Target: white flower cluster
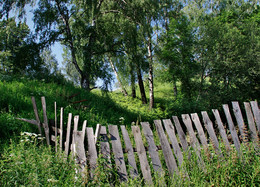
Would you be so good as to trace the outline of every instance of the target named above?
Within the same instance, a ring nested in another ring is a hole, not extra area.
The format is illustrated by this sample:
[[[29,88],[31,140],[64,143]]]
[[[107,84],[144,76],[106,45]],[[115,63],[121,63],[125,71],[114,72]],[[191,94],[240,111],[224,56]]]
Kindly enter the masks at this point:
[[[45,138],[43,137],[39,134],[27,132],[21,132],[21,140],[19,141],[24,142],[30,142],[32,143],[36,141],[37,140],[42,140]]]
[[[124,117],[120,117],[119,119],[119,123],[123,125],[125,120],[125,118]]]

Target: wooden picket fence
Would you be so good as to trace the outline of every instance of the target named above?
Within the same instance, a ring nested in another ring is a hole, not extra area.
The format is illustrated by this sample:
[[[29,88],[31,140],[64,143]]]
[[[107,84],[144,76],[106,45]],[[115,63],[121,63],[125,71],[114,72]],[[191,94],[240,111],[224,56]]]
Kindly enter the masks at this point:
[[[125,125],[121,125],[119,130],[117,125],[102,126],[98,124],[94,133],[93,127],[87,127],[87,122],[85,119],[81,132],[78,128],[79,116],[74,116],[73,131],[72,130],[72,114],[68,114],[67,131],[63,130],[63,108],[60,109],[60,114],[59,127],[58,129],[57,109],[55,102],[55,119],[53,125],[49,125],[47,115],[45,98],[41,97],[43,113],[43,123],[40,120],[34,96],[32,99],[33,107],[36,120],[19,119],[38,126],[40,135],[42,133],[41,128],[43,127],[45,134],[47,145],[54,145],[56,151],[59,149],[64,150],[67,157],[71,153],[75,158],[80,167],[80,171],[82,172],[87,165],[90,170],[91,177],[93,177],[95,168],[97,167],[97,162],[98,154],[102,154],[107,160],[108,166],[111,162],[111,156],[113,152],[113,157],[121,181],[127,181],[129,176],[133,178],[141,175],[147,183],[152,183],[151,169],[148,160],[148,153],[152,162],[152,166],[155,171],[159,173],[163,171],[162,164],[159,156],[158,151],[162,150],[167,168],[171,176],[174,172],[178,173],[178,166],[181,166],[183,161],[183,152],[193,150],[198,157],[198,163],[204,168],[204,163],[201,157],[201,148],[209,152],[209,142],[212,143],[216,154],[222,157],[219,140],[224,144],[227,151],[232,150],[231,145],[233,144],[239,155],[241,143],[246,143],[251,140],[255,145],[255,149],[259,149],[259,141],[258,137],[260,129],[260,114],[257,101],[243,102],[246,116],[244,119],[238,102],[232,102],[233,117],[231,113],[228,105],[224,103],[223,108],[226,119],[222,120],[219,111],[215,109],[212,110],[214,117],[215,126],[206,111],[201,112],[203,125],[197,113],[187,114],[183,114],[181,117],[186,130],[184,130],[177,116],[173,116],[172,119],[154,120],[154,127],[147,122],[141,122],[140,125],[131,126],[132,134],[129,133]],[[135,157],[136,152],[140,161],[141,174],[138,173],[137,164]],[[128,174],[124,154],[127,154],[127,162],[130,167]],[[160,145],[155,145],[155,136],[159,139]],[[135,147],[132,145],[130,137],[134,137]],[[227,122],[229,134],[223,122]],[[153,134],[152,128],[156,127],[156,134]],[[144,138],[148,145],[144,146]],[[232,120],[235,116],[236,123]],[[188,149],[190,145],[193,149]],[[112,144],[112,150],[109,148]],[[247,122],[243,121],[247,118]],[[184,132],[187,131],[187,136]],[[99,146],[99,151],[96,150]],[[66,134],[66,137],[62,137]]]

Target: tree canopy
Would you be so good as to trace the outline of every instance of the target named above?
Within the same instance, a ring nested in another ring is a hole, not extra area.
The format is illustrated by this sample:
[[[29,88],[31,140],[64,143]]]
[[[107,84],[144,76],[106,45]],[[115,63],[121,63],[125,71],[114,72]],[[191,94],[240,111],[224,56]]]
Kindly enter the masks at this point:
[[[259,58],[260,34],[259,29],[260,17],[258,1],[205,0],[199,1],[163,0],[84,0],[43,0],[39,1],[27,0],[3,0],[0,4],[1,29],[0,34],[0,53],[1,73],[7,73],[27,75],[36,78],[39,73],[57,76],[63,72],[67,78],[83,88],[90,91],[96,87],[96,80],[103,80],[103,89],[108,89],[116,76],[124,95],[131,95],[136,98],[136,86],[138,85],[142,102],[147,104],[146,88],[149,87],[149,95],[150,107],[154,108],[154,82],[171,82],[173,86],[173,92],[176,98],[185,99],[190,101],[204,99],[212,103],[222,102],[232,99],[254,99],[259,97]],[[48,48],[58,41],[63,47],[63,70],[58,69],[57,61]],[[25,9],[26,5],[34,6],[33,13],[33,19],[35,26],[35,32],[31,33],[25,22],[21,18],[26,18]],[[11,17],[10,11],[15,11],[19,14],[15,17]],[[179,91],[177,85],[181,85]]]

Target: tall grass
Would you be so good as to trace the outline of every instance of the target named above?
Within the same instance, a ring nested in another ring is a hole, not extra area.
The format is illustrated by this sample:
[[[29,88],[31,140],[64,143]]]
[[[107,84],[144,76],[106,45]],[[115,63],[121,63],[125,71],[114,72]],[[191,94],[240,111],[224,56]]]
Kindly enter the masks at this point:
[[[191,156],[187,153],[184,154],[184,161],[182,167],[179,167],[179,174],[175,174],[170,176],[164,164],[163,173],[159,175],[153,171],[153,185],[145,183],[141,176],[135,179],[129,178],[127,182],[120,182],[119,177],[116,172],[116,167],[112,159],[112,165],[108,166],[108,162],[100,155],[98,159],[98,164],[93,178],[82,176],[77,172],[77,166],[72,158],[66,159],[63,152],[54,153],[50,147],[37,143],[36,138],[28,137],[28,135],[22,135],[19,143],[11,142],[9,148],[5,150],[0,161],[0,186],[85,186],[145,186],[259,186],[260,182],[260,159],[259,152],[254,149],[252,144],[242,145],[240,154],[233,148],[230,153],[223,151],[223,158],[215,154],[207,155],[202,152],[202,157],[205,163],[204,168],[199,164],[197,156],[192,152]],[[85,174],[89,175],[90,171],[86,168]]]
[[[77,167],[73,159],[70,158],[67,160],[64,153],[60,152],[57,154],[49,147],[42,143],[38,143],[37,136],[31,135],[31,133],[27,133],[22,136],[19,142],[11,141],[9,146],[3,153],[0,160],[0,186],[74,186],[78,186],[82,185],[82,180],[80,175],[75,172]]]
[[[210,156],[203,153],[201,155],[205,163],[204,168],[199,164],[197,156],[192,152],[190,157],[187,151],[184,156],[184,160],[183,164],[181,168],[179,166],[179,174],[175,174],[172,176],[170,176],[165,165],[163,167],[163,173],[159,175],[158,173],[153,172],[153,184],[146,184],[141,176],[134,179],[129,178],[128,182],[121,183],[118,179],[114,180],[118,177],[110,177],[117,175],[115,170],[107,169],[107,167],[104,167],[104,161],[100,161],[99,157],[99,165],[96,170],[96,174],[93,180],[84,181],[90,186],[108,186],[112,184],[116,186],[206,186],[259,186],[260,182],[260,157],[259,152],[254,150],[252,143],[247,145],[242,145],[241,150],[240,156],[235,149],[232,149],[231,152],[227,152],[223,151],[223,157],[212,153]],[[113,164],[112,168],[116,168]]]

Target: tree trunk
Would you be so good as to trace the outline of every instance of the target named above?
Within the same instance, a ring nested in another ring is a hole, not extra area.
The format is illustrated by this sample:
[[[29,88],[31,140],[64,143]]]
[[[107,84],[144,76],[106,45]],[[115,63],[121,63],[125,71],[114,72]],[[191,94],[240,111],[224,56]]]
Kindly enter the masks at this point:
[[[128,94],[126,90],[123,86],[118,74],[112,61],[110,57],[108,57],[109,59],[109,61],[114,72],[118,81],[120,87],[122,92],[125,96],[128,96]]]
[[[90,84],[89,77],[86,75],[81,75],[81,88],[82,88],[89,91],[92,90],[90,88]]]
[[[150,104],[150,109],[154,108],[154,92],[153,77],[153,61],[151,45],[151,39],[149,36],[148,47],[149,63],[149,79],[148,77],[149,83],[149,91],[150,99],[149,106]]]
[[[135,85],[135,81],[134,68],[132,62],[130,65],[130,69],[131,83],[132,97],[135,98],[136,98],[136,92]]]
[[[139,87],[141,96],[141,99],[143,104],[147,104],[147,101],[145,91],[143,82],[142,78],[141,71],[140,67],[137,65],[137,74]]]
[[[174,82],[174,96],[177,97],[178,93],[176,82],[175,80]]]

